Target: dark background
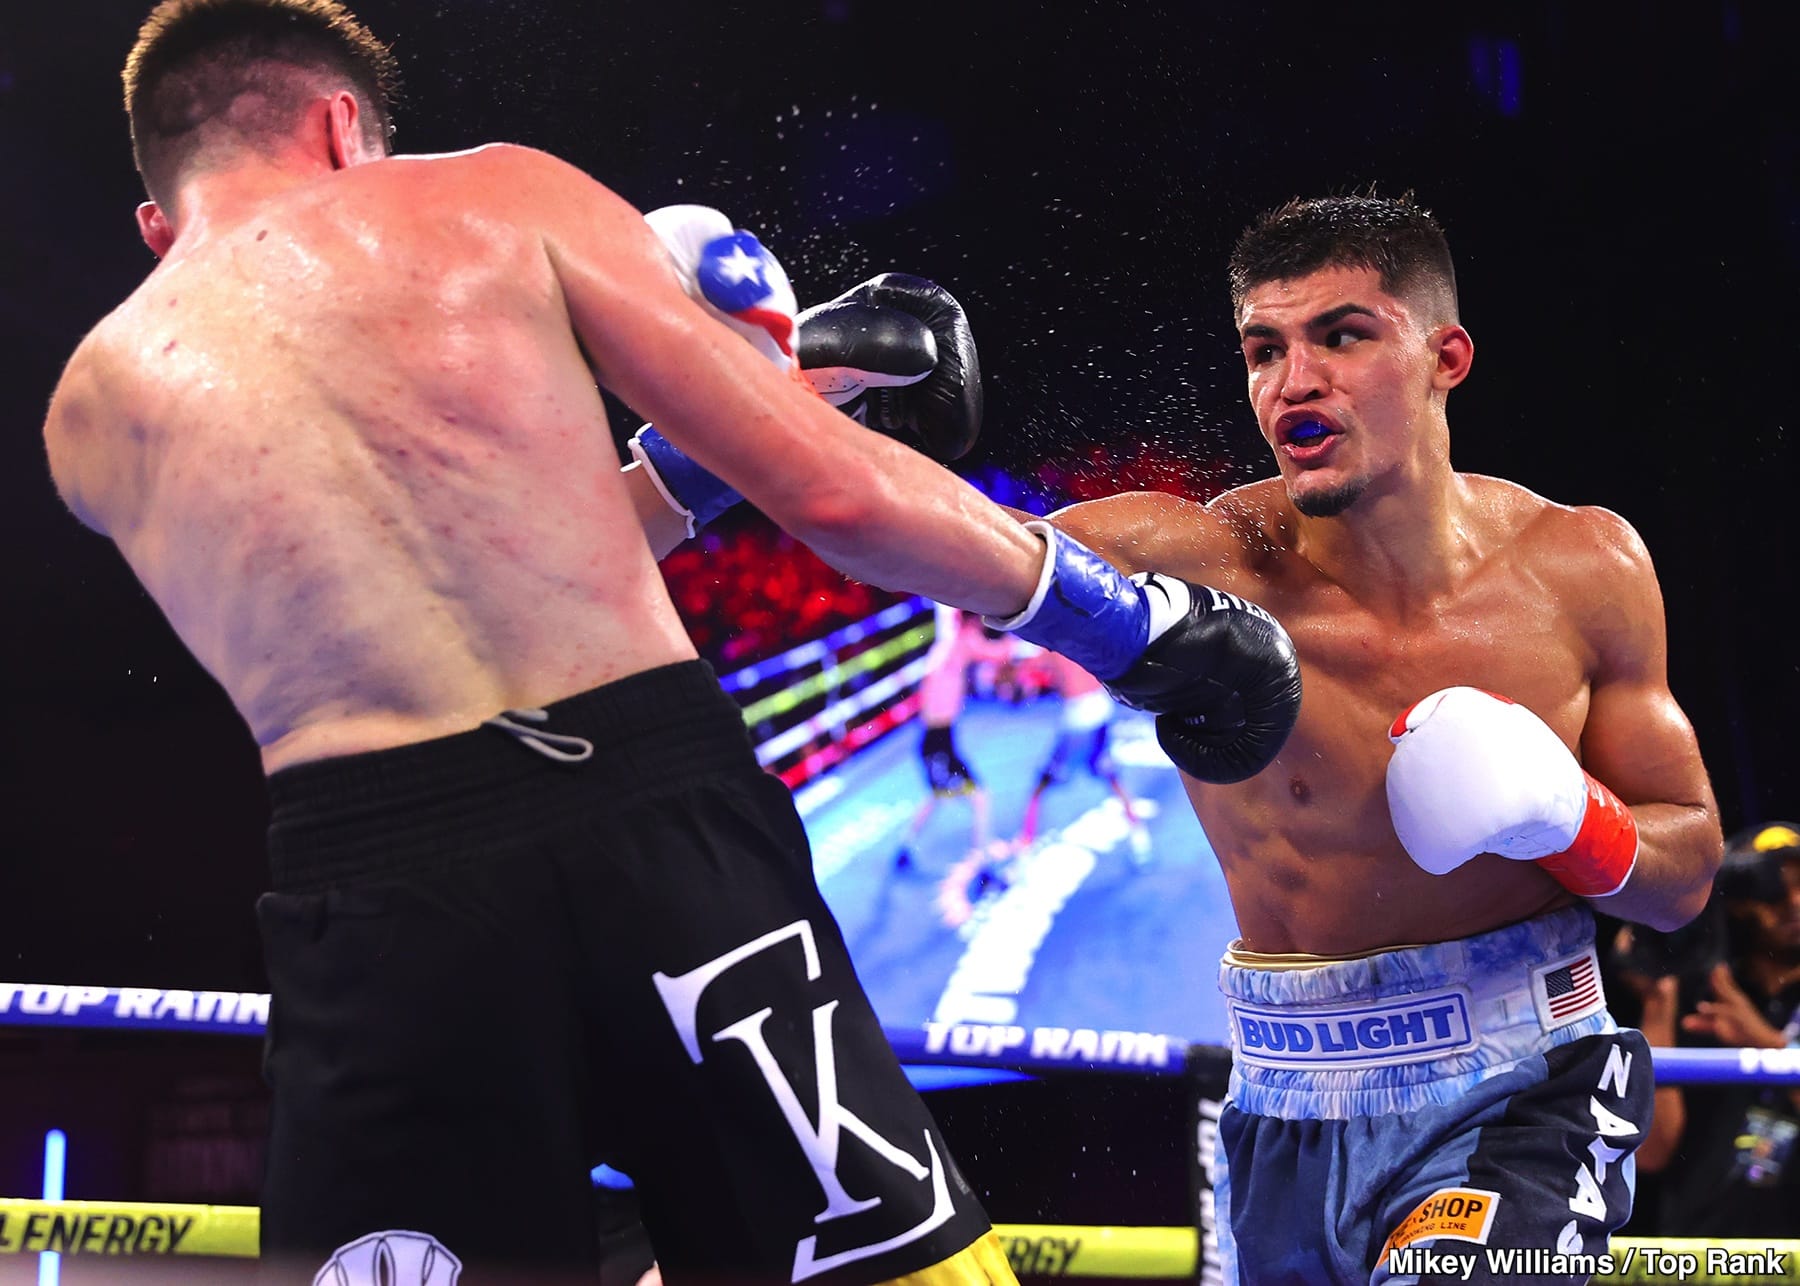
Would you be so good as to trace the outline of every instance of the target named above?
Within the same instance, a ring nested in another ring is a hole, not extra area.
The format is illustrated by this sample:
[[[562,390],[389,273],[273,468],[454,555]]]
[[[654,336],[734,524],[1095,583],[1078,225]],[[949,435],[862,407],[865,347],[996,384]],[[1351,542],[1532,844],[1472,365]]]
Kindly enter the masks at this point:
[[[1791,507],[1800,362],[1794,324],[1800,241],[1790,5],[1414,7],[1133,3],[1063,5],[777,0],[749,6],[520,0],[366,1],[358,12],[396,48],[408,85],[397,145],[428,152],[504,138],[565,154],[642,207],[704,200],[758,231],[787,264],[804,304],[893,266],[947,283],[970,309],[986,365],[990,418],[975,463],[1025,470],[1044,457],[1147,436],[1191,464],[1180,484],[1208,492],[1270,471],[1245,402],[1221,270],[1234,235],[1259,210],[1296,194],[1412,188],[1448,227],[1479,362],[1452,405],[1457,466],[1509,476],[1557,500],[1614,507],[1639,527],[1657,561],[1668,601],[1672,687],[1697,726],[1728,828],[1800,811],[1800,775],[1789,739],[1800,706]],[[137,199],[117,76],[147,2],[0,3],[0,409],[7,564],[0,977],[23,981],[261,989],[250,904],[262,884],[263,797],[254,745],[218,691],[187,657],[110,547],[69,518],[49,486],[38,427],[64,357],[152,265],[130,219]]]

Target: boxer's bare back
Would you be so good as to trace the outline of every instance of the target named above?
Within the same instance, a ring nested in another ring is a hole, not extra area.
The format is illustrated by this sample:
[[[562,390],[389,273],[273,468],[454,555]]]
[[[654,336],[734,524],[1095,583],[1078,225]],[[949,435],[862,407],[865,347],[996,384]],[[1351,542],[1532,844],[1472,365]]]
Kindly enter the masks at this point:
[[[493,192],[495,156],[481,152],[357,165],[291,189],[181,241],[144,284],[89,336],[69,365],[46,428],[52,466],[63,494],[82,519],[111,537],[191,650],[222,684],[256,735],[266,767],[396,745],[466,728],[505,708],[534,707],[638,670],[694,656],[631,507],[594,377],[575,338],[556,268],[538,226],[508,219],[507,201]]]

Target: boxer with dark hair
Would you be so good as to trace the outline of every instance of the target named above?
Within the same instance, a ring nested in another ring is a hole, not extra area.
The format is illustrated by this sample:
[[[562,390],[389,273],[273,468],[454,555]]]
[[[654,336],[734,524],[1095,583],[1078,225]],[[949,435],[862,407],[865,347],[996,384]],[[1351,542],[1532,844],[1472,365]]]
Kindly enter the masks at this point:
[[[1034,642],[1070,651],[1171,720],[1207,720],[1248,694],[1261,719],[1228,739],[1239,756],[1273,755],[1292,709],[1261,710],[1260,690],[1298,694],[1291,646],[1267,616],[1180,582],[1136,583],[1051,528],[1028,528],[888,433],[954,454],[978,427],[977,376],[961,310],[928,281],[879,277],[808,320],[824,390],[861,418],[840,413],[797,378],[792,291],[766,250],[713,212],[678,209],[647,220],[604,186],[548,154],[507,145],[427,158],[389,156],[386,51],[331,0],[167,0],[153,12],[127,65],[128,108],[149,195],[138,223],[160,263],[70,358],[44,424],[51,474],[73,513],[107,536],[246,721],[270,778],[272,891],[257,904],[273,996],[267,1067],[274,1102],[261,1231],[269,1274],[304,1281],[450,1280],[464,1263],[481,1282],[591,1274],[598,1255],[588,1171],[601,1158],[632,1176],[669,1282],[1011,1281],[1003,1254],[886,1042],[815,884],[805,835],[786,789],[758,767],[739,711],[697,657],[664,590],[655,559],[740,491],[848,575],[1007,618]],[[621,471],[596,380],[652,419]]]
[[[1615,1026],[1600,992],[1590,902],[1613,915],[1668,929],[1699,912],[1722,851],[1717,811],[1692,730],[1667,686],[1663,603],[1647,550],[1617,514],[1555,503],[1509,482],[1452,468],[1446,400],[1470,373],[1474,343],[1460,321],[1449,249],[1436,220],[1412,202],[1367,196],[1294,201],[1260,218],[1240,238],[1229,277],[1252,409],[1280,473],[1200,505],[1162,494],[1128,494],[1069,507],[1050,520],[1120,566],[1194,577],[1263,604],[1289,628],[1307,676],[1306,699],[1294,732],[1268,769],[1235,785],[1187,779],[1188,794],[1226,876],[1240,931],[1221,968],[1235,1052],[1230,1101],[1220,1125],[1216,1199],[1228,1282],[1414,1282],[1434,1272],[1422,1253],[1472,1253],[1464,1281],[1508,1280],[1545,1270],[1488,1251],[1563,1255],[1540,1280],[1582,1281],[1629,1210],[1633,1151],[1647,1122],[1653,1077],[1644,1040]]]

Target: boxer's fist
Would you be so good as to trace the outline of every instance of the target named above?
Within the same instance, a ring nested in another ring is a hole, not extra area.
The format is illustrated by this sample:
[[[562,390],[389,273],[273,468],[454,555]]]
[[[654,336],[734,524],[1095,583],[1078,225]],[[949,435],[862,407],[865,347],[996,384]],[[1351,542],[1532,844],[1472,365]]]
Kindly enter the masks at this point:
[[[1402,713],[1388,731],[1395,748],[1385,778],[1393,825],[1403,847],[1422,869],[1440,876],[1483,853],[1537,862],[1573,892],[1590,897],[1616,893],[1628,877],[1637,854],[1637,831],[1628,808],[1586,772],[1555,732],[1524,706],[1475,688],[1453,687],[1431,694]]]
[[[1090,548],[1046,523],[1034,520],[1024,525],[1047,543],[1045,562],[1032,598],[1021,612],[1009,618],[984,618],[985,623],[1062,654],[1102,681],[1119,702],[1157,714],[1158,741],[1180,769],[1205,782],[1230,783],[1250,777],[1273,761],[1297,718],[1301,695],[1298,663],[1287,633],[1266,611],[1229,594],[1149,572],[1128,578]]]
[[[1131,577],[1153,603],[1150,643],[1130,668],[1105,686],[1122,703],[1157,713],[1157,739],[1176,766],[1200,780],[1221,785],[1246,780],[1272,763],[1295,724],[1301,703],[1301,676],[1293,644],[1283,628],[1263,609],[1217,590],[1148,572]]]
[[[900,440],[941,462],[960,458],[974,445],[981,427],[983,400],[978,354],[965,312],[953,297],[939,285],[921,277],[886,272],[799,316],[798,358],[809,382],[829,401],[870,428]]]
[[[697,205],[671,205],[648,212],[644,219],[664,245],[677,279],[684,291],[742,336],[782,371],[792,371],[796,361],[794,349],[797,302],[786,270],[750,231],[734,228],[728,217],[714,208]]]
[[[673,205],[648,212],[643,218],[665,247],[674,275],[683,290],[785,373],[795,371],[795,299],[786,271],[750,232],[735,228],[719,210],[699,205]],[[683,517],[688,537],[742,499],[741,494],[690,458],[648,423],[631,439],[628,449],[670,507]]]

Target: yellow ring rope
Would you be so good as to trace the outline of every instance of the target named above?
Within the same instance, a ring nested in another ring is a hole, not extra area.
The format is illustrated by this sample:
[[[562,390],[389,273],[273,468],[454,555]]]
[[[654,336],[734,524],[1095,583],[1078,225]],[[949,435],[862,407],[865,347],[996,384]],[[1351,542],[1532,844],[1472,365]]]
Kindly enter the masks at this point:
[[[259,1210],[255,1207],[131,1202],[63,1201],[0,1198],[0,1253],[56,1252],[86,1255],[192,1255],[253,1258],[258,1254]],[[1054,1276],[1192,1280],[1196,1269],[1198,1242],[1196,1231],[1188,1228],[1001,1224],[995,1228],[1015,1272]],[[1681,1281],[1688,1283],[1756,1282],[1761,1286],[1800,1282],[1800,1239],[1772,1239],[1614,1238],[1611,1251],[1615,1272],[1594,1277],[1594,1283]]]

